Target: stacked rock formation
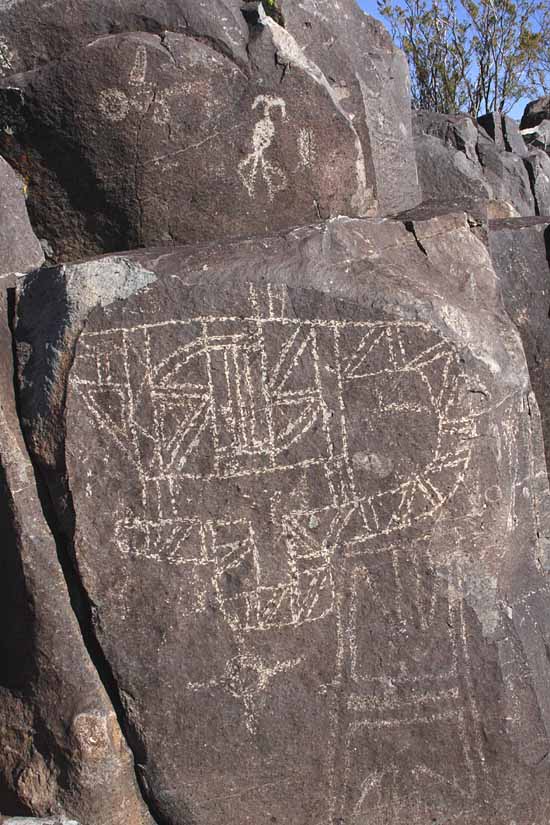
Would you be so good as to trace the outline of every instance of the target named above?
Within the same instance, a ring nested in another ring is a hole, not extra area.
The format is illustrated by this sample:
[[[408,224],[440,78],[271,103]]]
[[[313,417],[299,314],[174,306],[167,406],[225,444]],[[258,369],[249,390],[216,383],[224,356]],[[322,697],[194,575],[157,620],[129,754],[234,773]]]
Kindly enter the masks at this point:
[[[550,802],[550,498],[545,453],[550,437],[548,378],[549,226],[543,217],[543,174],[529,172],[532,156],[513,122],[493,115],[482,122],[417,113],[413,140],[405,59],[380,26],[348,0],[259,2],[79,3],[76,10],[59,0],[42,7],[25,0],[0,9],[0,105],[2,162],[0,336],[0,565],[0,812],[8,823],[103,825],[427,825],[547,825]]]
[[[447,115],[419,110],[414,116],[416,153],[420,182],[425,200],[434,203],[458,203],[474,210],[483,206],[485,213],[494,218],[550,214],[550,158],[537,142],[526,143],[527,133],[519,130],[518,123],[505,115],[489,114],[475,120],[467,115]]]

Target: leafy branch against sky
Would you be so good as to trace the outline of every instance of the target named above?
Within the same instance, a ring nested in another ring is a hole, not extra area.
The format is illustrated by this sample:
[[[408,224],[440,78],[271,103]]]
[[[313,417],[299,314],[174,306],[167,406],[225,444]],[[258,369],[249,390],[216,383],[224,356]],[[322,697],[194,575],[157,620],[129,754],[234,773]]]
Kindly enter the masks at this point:
[[[360,4],[364,10],[381,18],[407,56],[411,74],[413,106],[444,112],[466,111],[475,116],[491,111],[516,112],[520,103],[550,91],[550,11],[546,0],[393,0],[374,0],[364,0]]]

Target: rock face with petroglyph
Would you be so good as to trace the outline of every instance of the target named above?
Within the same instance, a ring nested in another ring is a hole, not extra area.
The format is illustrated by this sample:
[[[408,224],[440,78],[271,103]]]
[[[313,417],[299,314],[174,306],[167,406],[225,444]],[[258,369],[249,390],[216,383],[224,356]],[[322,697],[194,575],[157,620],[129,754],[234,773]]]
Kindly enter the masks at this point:
[[[248,35],[239,0],[210,0],[206,3],[189,0],[85,0],[70,4],[65,0],[50,0],[47,4],[33,0],[4,0],[0,5],[0,77],[7,77],[59,59],[63,55],[102,36],[124,32],[146,32],[157,34],[168,31],[202,38],[244,65],[247,61],[246,49]]]
[[[194,242],[270,231],[337,215],[364,215],[377,212],[373,180],[368,171],[369,159],[359,135],[323,73],[300,50],[292,37],[268,17],[247,45],[251,65],[245,69],[201,40],[169,32],[161,37],[141,33],[101,38],[55,63],[0,83],[0,117],[6,127],[0,141],[0,151],[29,178],[29,208],[38,233],[49,240],[58,258],[78,258],[86,254],[134,247],[161,241]],[[279,65],[282,48],[293,66]]]
[[[278,4],[286,27],[309,57],[317,64],[327,77],[342,106],[352,119],[361,137],[368,165],[369,180],[373,180],[379,215],[395,214],[413,207],[421,200],[412,132],[409,77],[407,63],[403,52],[396,48],[383,25],[360,10],[355,0],[345,0],[335,3],[318,0],[280,0]]]
[[[87,253],[128,247],[151,240],[195,240],[199,234],[188,227],[206,225],[224,232],[232,228],[227,209],[243,235],[251,233],[257,223],[267,230],[337,214],[391,214],[413,207],[420,199],[411,126],[408,71],[404,55],[394,46],[381,24],[361,12],[354,0],[341,0],[340,5],[312,0],[279,1],[275,22],[257,2],[176,0],[166,3],[81,3],[68,9],[66,0],[55,0],[44,7],[31,0],[20,0],[0,9],[0,77],[14,92],[4,92],[0,112],[6,130],[1,149],[29,178],[33,217],[65,258],[75,253],[61,241],[60,218],[67,236],[88,235],[81,243]],[[124,54],[111,56],[99,36],[133,31],[157,35],[164,45],[164,61],[155,53],[153,37],[145,54],[126,46]],[[347,155],[353,155],[356,179],[348,183]],[[103,227],[102,212],[110,208],[115,227]],[[62,62],[86,45],[87,49],[53,71],[47,64]],[[264,94],[274,99],[268,109],[254,100]],[[71,225],[64,216],[69,210],[78,214]],[[161,205],[160,214],[149,207],[152,199]],[[189,66],[190,60],[202,78],[200,83]],[[181,213],[189,215],[183,232]],[[183,196],[174,204],[175,189]],[[17,75],[31,71],[26,80]]]
[[[548,643],[550,639],[549,590],[545,577],[548,499],[540,425],[520,339],[503,306],[491,260],[462,214],[409,223],[339,220],[267,239],[101,259],[30,276],[20,284],[15,330],[22,420],[33,457],[48,481],[55,518],[89,609],[86,626],[111,674],[114,701],[135,753],[142,790],[158,822],[243,825],[247,822],[422,825],[430,820],[472,825],[515,821],[516,825],[546,825],[549,800],[548,731],[550,723]]]

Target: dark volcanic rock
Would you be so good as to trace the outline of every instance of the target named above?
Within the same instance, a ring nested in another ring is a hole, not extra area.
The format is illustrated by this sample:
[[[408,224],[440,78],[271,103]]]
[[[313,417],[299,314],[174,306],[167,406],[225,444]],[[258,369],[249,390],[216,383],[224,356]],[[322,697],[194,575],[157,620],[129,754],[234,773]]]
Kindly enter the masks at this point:
[[[0,157],[0,275],[18,271],[24,271],[40,265],[44,259],[42,249],[32,230],[26,209],[23,191],[23,185],[15,173],[4,160]]]
[[[414,207],[421,197],[416,166],[412,129],[408,67],[405,56],[392,42],[391,37],[380,22],[362,12],[354,0],[342,0],[338,3],[328,3],[323,0],[280,0],[279,4],[287,28],[308,55],[321,69],[329,80],[345,111],[349,113],[359,133],[367,139],[365,154],[371,163],[376,197],[380,214],[392,214]]]
[[[544,120],[534,127],[527,128],[522,131],[522,135],[525,142],[530,146],[546,151],[550,150],[550,120]]]
[[[120,732],[117,718],[85,646],[72,608],[78,604],[78,588],[69,595],[56,550],[56,544],[44,518],[32,468],[24,444],[17,415],[13,387],[12,340],[8,325],[6,288],[10,280],[4,276],[0,296],[0,642],[0,809],[3,814],[49,815],[62,812],[78,818],[82,825],[152,825],[136,784],[132,756]],[[16,819],[7,822],[27,823],[32,821]],[[60,823],[58,819],[43,822]],[[39,825],[43,820],[31,820]]]
[[[534,391],[540,408],[547,461],[550,465],[550,312],[550,225],[547,220],[534,218],[498,221],[492,222],[489,235],[491,255],[502,286],[502,292],[507,311],[520,331]]]
[[[524,111],[520,124],[520,129],[522,130],[538,126],[543,120],[550,120],[550,96],[545,96],[528,103]]]
[[[396,213],[415,206],[421,199],[412,136],[407,63],[381,24],[364,14],[353,0],[343,0],[338,7],[315,0],[298,0],[280,4],[279,24],[259,6],[228,0],[214,3],[178,2],[142,5],[142,23],[131,3],[112,7],[82,3],[74,15],[64,0],[55,0],[48,6],[46,18],[30,16],[25,25],[41,40],[36,59],[14,57],[28,40],[14,23],[34,3],[20,2],[0,12],[10,22],[3,35],[11,68],[0,83],[0,152],[29,180],[29,204],[34,226],[52,244],[56,258],[72,258],[165,241],[191,242],[265,232],[343,214],[353,216]],[[100,37],[96,35],[141,27],[149,31]],[[67,45],[57,51],[52,45],[64,31]]]
[[[476,151],[478,133],[474,121],[466,116],[457,116],[453,118],[429,112],[414,112],[416,154],[419,177],[424,199],[431,202],[446,201],[458,198],[492,198],[492,190],[485,180]]]
[[[43,818],[25,817],[12,817],[5,819],[0,818],[1,825],[80,825],[76,821],[67,819],[64,817]]]
[[[535,204],[529,176],[523,157],[507,151],[502,152],[496,151],[493,143],[481,135],[477,149],[485,180],[489,185],[494,198],[512,203],[520,215],[526,216],[535,215]]]
[[[531,148],[530,152],[524,160],[530,179],[532,189],[535,201],[535,210],[537,215],[550,215],[550,157],[543,151],[535,148]]]
[[[11,126],[0,142],[0,148],[15,167],[24,168],[29,180],[29,206],[35,227],[50,241],[58,257],[77,258],[87,254],[173,240],[188,242],[267,231],[339,214],[362,215],[376,209],[372,182],[367,180],[364,152],[357,133],[321,71],[303,54],[289,34],[268,19],[248,49],[255,68],[251,76],[207,44],[187,36],[135,34],[101,38],[63,60],[5,82],[0,91],[0,118]],[[291,71],[275,64],[283,53],[292,64]]]
[[[487,251],[460,215],[409,222],[338,220],[276,237],[103,259],[27,277],[19,289],[16,332],[22,416],[33,454],[47,474],[56,515],[90,606],[86,631],[96,640],[115,682],[128,735],[136,750],[143,787],[158,821],[168,824],[239,825],[252,822],[423,825],[427,823],[546,825],[549,801],[549,590],[546,578],[549,504],[538,417],[519,337],[505,311]]]
[[[418,110],[414,116],[415,142],[420,182],[425,200],[436,203],[440,201],[451,201],[457,198],[489,199],[508,202],[520,215],[535,215],[535,203],[529,174],[524,161],[527,156],[527,148],[513,120],[507,118],[488,115],[478,123],[467,115],[446,115]],[[540,171],[536,165],[530,170],[536,176]]]
[[[342,0],[337,6],[320,0],[280,0],[271,5],[276,20],[281,23],[325,74],[346,111],[352,116],[362,141],[369,181],[373,179],[380,211],[384,214],[411,208],[420,200],[411,130],[408,70],[404,56],[394,45],[381,24],[361,11],[354,0]],[[39,64],[54,60],[102,35],[132,31],[184,33],[208,43],[244,68],[249,64],[249,33],[243,14],[247,7],[257,8],[258,2],[246,3],[239,0],[215,0],[201,4],[193,0],[151,0],[119,2],[80,0],[76,8],[65,0],[53,0],[46,7],[33,0],[20,0],[0,10],[0,77],[33,69]],[[265,13],[248,14],[250,20],[265,19]]]
[[[248,40],[248,32],[239,0],[208,0],[207,4],[194,0],[90,0],[80,0],[76,4],[61,0],[52,0],[46,4],[32,0],[9,0],[0,6],[0,75],[5,77],[34,68],[38,65],[57,60],[69,52],[104,35],[126,32],[139,31],[160,34],[166,31],[179,32],[208,41],[216,48],[244,65],[247,61],[246,48]]]
[[[499,151],[506,151],[515,153],[519,157],[525,157],[527,154],[527,148],[516,121],[509,117],[500,113],[490,113],[478,118],[478,122],[492,139],[495,143],[496,147]]]

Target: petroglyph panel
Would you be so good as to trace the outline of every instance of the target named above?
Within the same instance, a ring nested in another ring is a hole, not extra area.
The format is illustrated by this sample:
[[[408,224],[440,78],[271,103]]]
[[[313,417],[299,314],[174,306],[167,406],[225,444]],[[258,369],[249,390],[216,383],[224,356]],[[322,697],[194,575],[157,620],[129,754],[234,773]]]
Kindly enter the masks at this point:
[[[304,298],[284,287],[250,287],[239,297],[189,290],[187,317],[159,317],[159,311],[113,312],[81,334],[69,389],[68,428],[76,425],[86,449],[73,442],[72,484],[78,513],[92,512],[100,490],[112,503],[106,523],[94,528],[94,562],[88,561],[88,536],[80,546],[82,569],[92,565],[88,583],[109,598],[101,620],[103,640],[117,668],[121,637],[138,635],[141,654],[178,674],[164,700],[185,719],[180,754],[184,796],[209,824],[235,819],[236,805],[250,818],[266,819],[267,813],[292,823],[363,823],[376,811],[377,822],[402,810],[413,797],[437,813],[456,805],[476,805],[492,782],[481,721],[484,698],[472,679],[471,622],[464,548],[470,529],[461,525],[459,513],[475,515],[477,455],[493,406],[474,395],[461,353],[426,322],[370,318],[316,297],[313,310],[304,312]],[[135,589],[145,576],[156,595],[154,604],[143,605]],[[137,668],[124,661],[121,679],[139,683]],[[241,786],[247,775],[250,792],[242,799],[228,795],[228,788]],[[229,748],[234,756],[231,767],[218,768],[219,751]],[[268,765],[285,766],[284,778],[270,783]],[[299,786],[304,800],[300,810],[288,807]],[[443,531],[459,531],[464,541],[444,542]],[[100,556],[109,558],[110,578],[101,573]],[[106,456],[102,476],[94,469],[100,455]]]
[[[63,62],[54,62],[23,76],[8,91],[0,89],[6,122],[18,124],[15,136],[0,135],[0,149],[16,166],[24,155],[32,180],[47,180],[65,215],[52,226],[48,214],[41,218],[44,234],[66,259],[76,259],[96,251],[110,251],[167,241],[192,242],[254,234],[302,224],[339,214],[363,215],[375,206],[372,181],[365,179],[365,159],[355,128],[317,76],[296,65],[280,84],[281,69],[275,64],[273,44],[267,31],[255,43],[250,73],[201,39],[168,32],[162,38],[142,32],[99,37],[83,49],[75,49]],[[33,131],[24,127],[17,88],[36,110],[38,120],[44,118],[39,138],[26,138]],[[73,184],[57,169],[73,162],[86,170],[74,185],[80,194],[72,193]],[[0,75],[10,72],[11,53],[0,40]],[[39,211],[50,196],[29,191],[32,208]],[[65,122],[65,111],[71,111],[69,127]],[[42,158],[47,156],[49,169],[43,168]],[[82,227],[75,236],[74,220]]]

